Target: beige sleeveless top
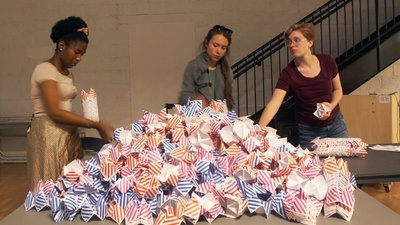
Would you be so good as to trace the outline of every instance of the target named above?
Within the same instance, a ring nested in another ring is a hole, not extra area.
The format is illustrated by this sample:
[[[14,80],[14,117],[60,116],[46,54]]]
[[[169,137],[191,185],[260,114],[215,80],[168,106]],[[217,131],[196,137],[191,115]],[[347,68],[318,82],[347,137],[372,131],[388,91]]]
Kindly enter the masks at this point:
[[[31,100],[33,107],[33,112],[36,116],[47,115],[47,112],[42,100],[39,85],[43,82],[47,80],[56,80],[60,98],[60,108],[67,111],[72,111],[72,100],[77,96],[77,90],[73,83],[73,74],[71,73],[68,75],[64,75],[59,72],[54,65],[48,62],[44,62],[37,65],[34,70],[32,74],[31,81]]]

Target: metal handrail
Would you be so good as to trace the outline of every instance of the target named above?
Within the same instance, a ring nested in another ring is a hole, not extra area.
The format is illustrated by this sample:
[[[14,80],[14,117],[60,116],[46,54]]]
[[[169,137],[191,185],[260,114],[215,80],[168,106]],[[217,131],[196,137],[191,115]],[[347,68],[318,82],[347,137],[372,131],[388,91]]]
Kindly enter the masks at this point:
[[[277,51],[281,48],[285,46],[284,34],[280,33],[275,37],[243,58],[231,66],[235,79],[241,75],[247,70],[244,69],[254,66],[256,63],[257,65],[266,58]],[[343,7],[346,4],[352,0],[341,0],[337,1],[331,1],[325,4],[313,12],[309,15],[300,20],[298,23],[314,23],[314,24],[318,23],[332,14],[338,9]],[[249,58],[254,60],[248,63]]]
[[[336,58],[339,69],[343,69],[347,65],[357,56],[373,46],[379,46],[385,34],[397,29],[399,25],[400,5],[399,0],[331,0],[298,22],[299,23],[309,22],[314,24],[318,32],[313,51],[316,53],[328,54]],[[252,115],[262,109],[265,105],[268,98],[272,95],[275,84],[279,76],[280,71],[288,64],[292,57],[290,56],[289,49],[285,46],[283,33],[281,33],[233,65],[232,66],[235,82],[237,109],[238,114]],[[380,60],[378,54],[376,60]]]

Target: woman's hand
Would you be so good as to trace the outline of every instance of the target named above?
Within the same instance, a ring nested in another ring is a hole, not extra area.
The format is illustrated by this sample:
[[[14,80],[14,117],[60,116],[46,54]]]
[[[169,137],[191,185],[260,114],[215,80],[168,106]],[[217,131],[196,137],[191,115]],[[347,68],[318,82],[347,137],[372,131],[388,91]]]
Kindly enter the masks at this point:
[[[210,101],[209,101],[200,93],[195,93],[190,96],[190,100],[201,100],[202,102],[202,109],[203,109],[209,106],[210,105]]]
[[[326,110],[325,114],[323,115],[321,115],[323,116],[318,119],[322,120],[325,120],[329,118],[331,114],[332,108],[332,107],[331,103],[327,102],[323,102],[321,103],[325,106]]]
[[[113,141],[112,140],[113,134],[114,129],[106,123],[101,121],[99,121],[96,126],[96,128],[98,131],[101,137],[109,142]]]

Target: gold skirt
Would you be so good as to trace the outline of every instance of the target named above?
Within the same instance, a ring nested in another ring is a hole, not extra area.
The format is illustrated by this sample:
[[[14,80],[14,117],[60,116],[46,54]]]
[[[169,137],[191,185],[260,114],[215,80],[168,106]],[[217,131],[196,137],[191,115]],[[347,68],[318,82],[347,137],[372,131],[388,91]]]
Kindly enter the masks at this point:
[[[58,123],[55,122],[47,116],[43,116],[39,117],[33,117],[32,119],[30,131],[28,135],[28,141],[29,149],[27,153],[27,171],[29,182],[29,186],[30,190],[34,190],[34,189],[41,178],[45,181],[52,179],[54,182],[60,175],[64,166],[75,159],[83,157],[83,151],[77,127]]]

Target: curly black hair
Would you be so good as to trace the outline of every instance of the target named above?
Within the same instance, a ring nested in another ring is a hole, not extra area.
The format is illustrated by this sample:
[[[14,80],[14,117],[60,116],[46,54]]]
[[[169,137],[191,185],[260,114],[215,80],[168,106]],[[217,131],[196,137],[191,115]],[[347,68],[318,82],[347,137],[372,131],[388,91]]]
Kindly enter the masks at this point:
[[[87,28],[87,24],[86,23],[82,18],[74,16],[71,16],[64,19],[58,21],[52,28],[52,30],[50,36],[53,42],[58,44],[60,41],[64,41],[67,44],[74,41],[81,41],[85,43],[89,43],[89,41],[88,37],[86,33],[82,31],[77,31],[82,28]]]

